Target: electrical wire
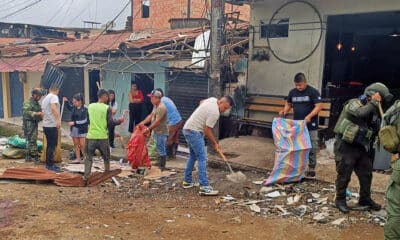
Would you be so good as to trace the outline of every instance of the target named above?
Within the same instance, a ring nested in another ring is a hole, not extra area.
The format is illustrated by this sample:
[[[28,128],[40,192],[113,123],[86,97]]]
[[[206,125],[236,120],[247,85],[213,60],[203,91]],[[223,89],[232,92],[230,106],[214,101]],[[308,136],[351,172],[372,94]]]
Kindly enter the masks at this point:
[[[59,15],[62,10],[65,6],[66,5],[61,4],[59,8],[55,13],[46,23],[46,25],[50,24],[55,18],[55,17]]]
[[[24,11],[25,11],[34,6],[42,1],[43,0],[36,0],[36,1],[28,5],[13,12],[2,17],[0,17],[0,20],[7,18],[11,16],[14,16],[19,14]]]
[[[65,21],[68,14],[69,13],[72,6],[74,2],[74,0],[71,0],[71,1],[65,13],[64,17],[60,23],[60,27],[61,26],[64,24],[64,20]]]
[[[30,2],[35,1],[33,0],[25,0],[25,1],[17,3],[7,8],[0,9],[0,13],[1,12],[9,11],[22,5],[25,5]]]
[[[106,24],[105,28],[100,32],[100,34],[95,37],[90,43],[85,46],[77,53],[71,55],[67,58],[64,61],[64,62],[77,56],[94,44],[102,35],[104,35],[108,29],[112,24]],[[128,0],[126,4],[122,9],[110,22],[110,23],[115,22],[115,21],[126,9],[131,3],[131,0]]]

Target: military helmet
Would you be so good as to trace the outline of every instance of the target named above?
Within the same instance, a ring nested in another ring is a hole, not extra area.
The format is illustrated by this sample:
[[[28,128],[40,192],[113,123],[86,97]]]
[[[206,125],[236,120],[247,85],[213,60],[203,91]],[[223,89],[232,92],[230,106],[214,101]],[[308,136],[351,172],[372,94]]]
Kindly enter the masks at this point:
[[[31,92],[32,96],[34,94],[42,96],[45,95],[45,90],[41,88],[33,88]]]
[[[383,84],[379,82],[369,85],[366,89],[365,88],[364,94],[368,96],[371,96],[377,92],[381,95],[382,99],[384,99],[385,102],[389,102],[392,100],[393,96],[390,92],[388,88]]]

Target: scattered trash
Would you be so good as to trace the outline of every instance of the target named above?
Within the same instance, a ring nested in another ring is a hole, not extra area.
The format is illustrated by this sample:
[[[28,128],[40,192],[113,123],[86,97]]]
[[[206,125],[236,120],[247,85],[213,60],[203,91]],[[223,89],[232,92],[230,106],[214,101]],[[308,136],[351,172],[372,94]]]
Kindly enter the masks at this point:
[[[317,213],[313,218],[313,220],[319,221],[323,220],[330,215],[326,212],[320,212],[322,213]]]
[[[278,191],[273,191],[275,192],[271,192],[265,195],[267,197],[272,198],[276,198],[281,196],[280,192]]]
[[[320,198],[321,195],[317,193],[311,193],[312,197],[317,199]]]
[[[337,226],[342,224],[346,219],[345,217],[337,219],[334,221],[330,223]]]
[[[273,206],[282,212],[281,216],[282,215],[283,216],[290,215],[290,214],[287,210],[282,207],[284,206],[278,205]]]
[[[262,194],[265,194],[270,192],[273,191],[273,187],[262,187],[259,192]]]
[[[227,195],[222,197],[223,201],[228,202],[234,201],[236,199],[230,195]]]
[[[306,213],[309,208],[308,206],[304,205],[300,205],[300,206],[295,209],[294,209],[293,213],[294,215],[299,217],[302,218]]]
[[[112,179],[112,180],[118,188],[121,186],[121,185],[115,177],[110,178]]]
[[[251,183],[258,185],[262,185],[263,183],[263,181],[254,181]]]
[[[165,221],[168,223],[172,223],[176,221],[175,220],[169,219]]]
[[[287,204],[290,205],[297,203],[298,203],[301,198],[301,195],[298,195],[297,193],[297,195],[289,197],[288,199],[287,197]]]
[[[250,210],[254,212],[259,213],[261,212],[261,208],[257,205],[255,204],[253,204],[249,206]]]

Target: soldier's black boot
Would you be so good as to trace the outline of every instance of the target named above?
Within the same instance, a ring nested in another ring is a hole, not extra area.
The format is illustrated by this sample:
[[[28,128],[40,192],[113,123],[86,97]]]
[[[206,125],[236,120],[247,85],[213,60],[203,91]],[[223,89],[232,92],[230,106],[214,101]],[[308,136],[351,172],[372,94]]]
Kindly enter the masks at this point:
[[[165,167],[166,165],[166,156],[160,156],[159,158],[159,162],[161,171],[163,171],[167,168]]]
[[[26,154],[25,159],[26,162],[32,162],[33,160],[31,156],[29,155],[31,154]]]
[[[40,160],[39,156],[34,156],[33,158],[34,164],[39,165],[40,164]]]
[[[360,198],[359,201],[359,205],[362,206],[368,206],[372,209],[370,210],[379,211],[381,209],[381,205],[375,202],[369,197],[367,198]]]
[[[340,199],[336,199],[335,204],[339,211],[346,214],[350,212],[348,211],[350,211],[348,207],[345,198],[344,200]]]

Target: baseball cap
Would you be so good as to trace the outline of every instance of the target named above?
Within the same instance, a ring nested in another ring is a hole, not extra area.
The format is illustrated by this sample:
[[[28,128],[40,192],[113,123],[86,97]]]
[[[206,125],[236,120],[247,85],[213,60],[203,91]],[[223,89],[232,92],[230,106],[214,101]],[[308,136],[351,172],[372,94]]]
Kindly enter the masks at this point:
[[[162,97],[162,93],[160,91],[156,90],[151,90],[153,91],[149,94],[147,94],[148,97],[152,97],[152,96],[160,98]]]

